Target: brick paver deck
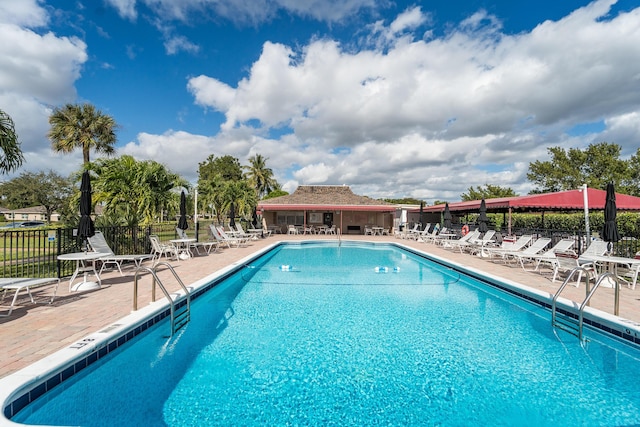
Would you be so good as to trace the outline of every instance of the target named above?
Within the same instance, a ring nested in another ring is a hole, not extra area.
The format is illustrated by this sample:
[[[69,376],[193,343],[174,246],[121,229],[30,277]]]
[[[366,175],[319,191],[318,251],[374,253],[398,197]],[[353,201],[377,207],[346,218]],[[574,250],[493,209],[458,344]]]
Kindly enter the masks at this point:
[[[94,291],[74,293],[68,292],[68,280],[62,281],[57,297],[52,305],[30,303],[27,297],[19,298],[17,307],[10,317],[0,318],[0,378],[8,375],[108,325],[129,314],[132,309],[133,287],[133,269],[127,269],[121,277],[117,271],[102,274],[103,288]],[[508,266],[472,255],[456,253],[436,245],[384,236],[343,236],[343,240],[360,240],[391,241],[405,244],[428,253],[553,294],[561,282],[551,283],[549,270],[544,274],[524,271],[520,266]],[[225,248],[209,255],[197,256],[189,260],[171,263],[187,285],[253,253],[257,250],[281,240],[336,239],[336,236],[275,235],[269,238],[252,242],[250,246],[243,248]],[[620,316],[640,323],[640,290],[633,290],[623,287],[620,300]],[[613,289],[600,288],[592,300],[591,307],[613,314]],[[140,279],[139,307],[150,302],[151,279],[146,275]],[[583,285],[578,288],[569,286],[562,296],[580,303],[584,299],[585,291]],[[43,301],[50,293],[50,288],[35,291],[35,297]],[[172,290],[178,290],[178,285],[168,276],[163,282]],[[161,277],[169,272],[160,272]],[[163,297],[159,290],[157,297]]]

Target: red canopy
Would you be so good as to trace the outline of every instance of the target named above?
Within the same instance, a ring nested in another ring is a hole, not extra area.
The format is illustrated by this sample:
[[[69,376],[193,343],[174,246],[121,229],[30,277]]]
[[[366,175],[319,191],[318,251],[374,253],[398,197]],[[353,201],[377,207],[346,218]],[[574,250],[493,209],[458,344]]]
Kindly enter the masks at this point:
[[[584,195],[581,189],[551,193],[489,199],[485,200],[488,211],[525,210],[543,210],[548,211],[571,210],[584,210]],[[640,211],[640,197],[616,193],[616,206],[619,211]],[[587,192],[589,209],[597,210],[605,208],[606,191],[587,187]],[[479,211],[481,200],[449,203],[449,211]],[[444,212],[445,204],[424,207],[424,212]]]

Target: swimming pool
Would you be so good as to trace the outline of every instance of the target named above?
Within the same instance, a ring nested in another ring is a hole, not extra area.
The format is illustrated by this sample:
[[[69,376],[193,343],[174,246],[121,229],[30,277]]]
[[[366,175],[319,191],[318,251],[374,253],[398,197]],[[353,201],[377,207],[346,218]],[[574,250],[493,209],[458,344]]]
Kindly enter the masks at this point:
[[[637,348],[589,330],[589,342],[582,346],[575,337],[551,329],[549,310],[501,291],[446,264],[430,262],[414,252],[401,250],[392,245],[298,243],[278,246],[258,258],[252,258],[193,303],[192,322],[171,340],[166,338],[168,326],[162,322],[122,342],[117,350],[94,357],[101,360],[81,370],[17,414],[12,421],[61,425],[369,425],[376,424],[405,425],[634,425],[640,420],[639,353]],[[334,279],[327,283],[327,272],[332,271]]]

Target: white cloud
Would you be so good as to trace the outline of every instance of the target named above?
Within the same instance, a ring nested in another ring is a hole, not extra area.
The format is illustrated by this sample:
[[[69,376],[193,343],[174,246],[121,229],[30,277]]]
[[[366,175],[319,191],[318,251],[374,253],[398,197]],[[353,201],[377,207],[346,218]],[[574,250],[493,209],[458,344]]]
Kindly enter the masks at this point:
[[[295,16],[312,18],[319,21],[330,22],[339,22],[364,10],[372,10],[387,2],[379,0],[309,0],[305,1],[291,0],[189,0],[140,0],[159,17],[164,20],[178,20],[187,22],[190,16],[196,13],[200,16],[210,15],[224,18],[241,25],[259,25],[275,17],[280,10]],[[122,18],[133,20],[137,17],[136,0],[107,0],[107,3],[116,9]]]
[[[182,51],[190,53],[196,53],[200,50],[199,46],[189,41],[186,37],[182,36],[172,36],[167,39],[164,44],[166,51],[168,55],[174,55]]]
[[[526,171],[528,162],[547,156],[547,146],[572,146],[600,141],[590,139],[579,141],[563,133],[574,125],[610,117],[606,122],[619,136],[639,133],[628,114],[636,114],[640,101],[639,85],[640,65],[640,8],[610,19],[604,19],[613,1],[602,0],[578,10],[558,22],[546,21],[527,34],[504,35],[499,20],[481,11],[444,37],[430,40],[407,41],[405,31],[426,22],[418,7],[407,11],[386,27],[380,23],[374,30],[403,43],[391,43],[387,49],[345,49],[333,40],[315,39],[299,50],[280,44],[265,42],[261,56],[252,66],[249,75],[232,88],[204,75],[197,78],[218,85],[189,85],[198,103],[224,112],[227,120],[222,129],[227,131],[257,120],[266,129],[289,126],[299,141],[325,153],[324,157],[301,164],[292,175],[301,182],[339,183],[348,176],[376,194],[383,195],[386,183],[396,183],[392,191],[405,192],[424,185],[427,176],[432,185],[455,186],[458,196],[470,186],[494,183],[527,192]],[[341,147],[349,154],[332,154]]]
[[[236,91],[225,83],[221,82],[216,79],[202,75],[189,79],[187,88],[194,96],[198,105],[213,107],[215,109],[219,111],[227,111],[233,104]]]
[[[87,59],[86,46],[83,41],[72,37],[59,37],[51,33],[39,34],[27,28],[43,25],[49,20],[45,9],[40,7],[36,1],[6,1],[0,4],[0,37],[3,41],[0,45],[0,108],[12,117],[26,159],[25,166],[26,170],[51,169],[67,169],[50,158],[51,154],[50,144],[46,137],[50,106],[73,101],[76,97],[75,81],[79,78],[81,66]],[[15,23],[5,23],[7,17],[15,19]],[[16,23],[20,23],[26,27],[20,27]]]
[[[592,142],[606,141],[621,144],[625,156],[636,152],[640,135],[640,8],[612,18],[607,15],[613,0],[599,0],[560,20],[544,22],[529,32],[506,36],[498,19],[481,10],[442,37],[422,37],[431,17],[416,6],[394,18],[368,27],[371,37],[359,47],[319,37],[294,47],[267,40],[259,57],[249,68],[246,77],[236,82],[226,82],[212,72],[189,78],[186,88],[198,106],[225,114],[225,122],[215,135],[200,135],[179,129],[153,133],[145,129],[136,129],[137,137],[117,151],[141,159],[154,158],[191,181],[196,180],[198,163],[210,155],[232,155],[245,164],[254,153],[264,155],[285,190],[292,191],[299,183],[349,184],[356,193],[377,197],[412,196],[429,200],[455,200],[471,186],[493,184],[510,187],[521,194],[531,190],[526,175],[529,162],[546,158],[548,146],[583,147]],[[22,26],[0,20],[0,50],[0,106],[14,118],[28,160],[23,170],[55,169],[68,174],[81,164],[80,152],[64,156],[53,155],[47,138],[49,106],[77,101],[75,86],[87,57],[87,46],[80,40],[35,32],[26,28],[45,25],[49,18],[37,2],[13,2],[13,13]],[[245,22],[262,22],[283,9],[295,15],[334,22],[352,13],[377,6],[374,0],[296,2],[292,0],[264,0],[251,10],[245,1],[141,0],[166,19],[183,19],[195,11],[244,16]],[[173,33],[177,30],[162,23],[157,25],[165,40],[177,40],[167,46],[167,52],[194,51],[199,45]],[[605,131],[576,136],[566,133],[578,124],[604,122]],[[140,2],[111,0],[124,18],[135,19]]]
[[[111,5],[116,9],[118,13],[123,19],[134,20],[137,18],[136,0],[105,0],[106,3]]]
[[[38,0],[3,0],[0,4],[0,23],[12,24],[18,26],[23,26],[31,28],[42,27],[48,23],[48,16],[45,10],[39,4]]]

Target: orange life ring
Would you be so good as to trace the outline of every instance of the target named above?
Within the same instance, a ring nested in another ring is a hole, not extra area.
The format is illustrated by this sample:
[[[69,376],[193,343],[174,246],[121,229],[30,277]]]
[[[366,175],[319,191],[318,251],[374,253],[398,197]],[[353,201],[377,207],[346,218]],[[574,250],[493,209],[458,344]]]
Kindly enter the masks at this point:
[[[463,236],[465,235],[469,232],[469,228],[466,224],[462,227],[461,232]]]

